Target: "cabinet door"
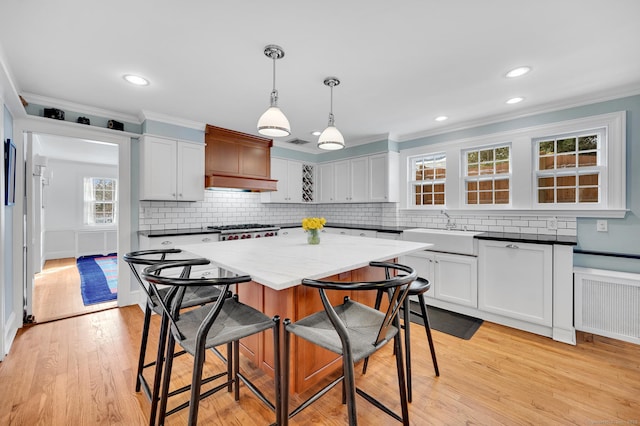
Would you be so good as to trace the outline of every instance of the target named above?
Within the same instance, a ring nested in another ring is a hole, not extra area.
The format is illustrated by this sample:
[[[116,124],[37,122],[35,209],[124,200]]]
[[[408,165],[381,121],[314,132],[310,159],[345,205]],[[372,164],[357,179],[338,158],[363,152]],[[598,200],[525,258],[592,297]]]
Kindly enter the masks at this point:
[[[302,163],[294,161],[288,161],[287,176],[287,185],[288,191],[287,201],[291,202],[300,203],[303,201],[302,196],[303,187],[302,168]]]
[[[431,284],[430,290],[423,294],[425,297],[432,298],[434,297],[437,284],[434,279],[434,269],[435,263],[433,254],[426,251],[420,251],[422,252],[417,252],[406,255],[401,258],[400,262],[415,269],[418,276],[428,280]]]
[[[369,161],[368,157],[361,157],[350,160],[349,164],[350,168],[350,192],[349,201],[354,202],[364,202],[368,201],[369,193],[368,194],[369,188],[368,176],[369,170]]]
[[[386,154],[370,156],[369,161],[369,200],[373,202],[383,202],[388,201],[388,177],[387,158]]]
[[[319,202],[324,203],[335,202],[335,184],[334,167],[334,163],[326,163],[322,164],[318,167],[319,175]]]
[[[148,136],[141,138],[140,147],[140,200],[176,200],[177,195],[176,184],[176,141]]]
[[[204,145],[200,144],[184,142],[177,142],[177,201],[204,201]]]
[[[434,280],[437,284],[435,291],[435,296],[437,299],[476,308],[477,306],[477,258],[468,256],[436,254],[434,258],[435,266],[435,275]]]
[[[351,182],[349,159],[344,161],[339,161],[334,163],[335,192],[336,198],[335,196],[336,201],[341,202],[349,202],[351,197],[351,189],[350,180]]]
[[[552,326],[552,246],[548,245],[510,242],[488,241],[481,240],[479,244],[479,308],[486,311],[529,322],[548,326]]]
[[[271,178],[278,181],[276,191],[261,193],[268,196],[270,202],[286,202],[288,198],[288,160],[277,158],[271,158]]]

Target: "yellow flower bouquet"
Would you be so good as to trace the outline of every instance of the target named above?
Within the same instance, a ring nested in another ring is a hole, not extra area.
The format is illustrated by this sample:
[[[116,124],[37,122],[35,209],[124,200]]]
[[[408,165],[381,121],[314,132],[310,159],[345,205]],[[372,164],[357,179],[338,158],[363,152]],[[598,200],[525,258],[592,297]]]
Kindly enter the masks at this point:
[[[320,238],[319,231],[323,228],[326,223],[325,218],[321,217],[311,217],[302,219],[302,226],[304,230],[308,233],[307,239],[309,244],[320,244]]]

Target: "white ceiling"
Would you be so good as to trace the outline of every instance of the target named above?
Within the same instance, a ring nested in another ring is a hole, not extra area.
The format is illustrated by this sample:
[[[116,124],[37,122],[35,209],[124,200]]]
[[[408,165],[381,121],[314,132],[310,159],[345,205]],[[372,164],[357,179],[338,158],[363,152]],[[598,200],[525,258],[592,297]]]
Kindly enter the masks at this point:
[[[257,119],[268,106],[272,80],[272,61],[262,54],[265,44],[281,44],[287,55],[276,63],[280,106],[292,124],[292,137],[316,142],[310,132],[327,126],[330,90],[322,84],[325,77],[335,75],[343,83],[334,89],[334,114],[348,146],[387,138],[402,141],[428,134],[640,92],[640,0],[451,0],[447,1],[421,0],[396,2],[375,0],[305,2],[297,0],[247,1],[95,1],[67,0],[51,2],[5,1],[1,7],[0,46],[17,90],[28,100],[31,94],[140,117],[144,111],[255,134]],[[132,87],[121,78],[124,73],[137,73],[152,81],[148,87]],[[531,74],[508,80],[503,74],[519,65],[533,66]],[[506,105],[504,101],[518,95],[526,99],[518,105]],[[433,119],[441,114],[451,118],[440,124]]]
[[[39,155],[48,159],[59,159],[68,161],[99,164],[114,165],[118,165],[118,145],[81,139],[71,138],[45,134],[34,134],[34,153]]]

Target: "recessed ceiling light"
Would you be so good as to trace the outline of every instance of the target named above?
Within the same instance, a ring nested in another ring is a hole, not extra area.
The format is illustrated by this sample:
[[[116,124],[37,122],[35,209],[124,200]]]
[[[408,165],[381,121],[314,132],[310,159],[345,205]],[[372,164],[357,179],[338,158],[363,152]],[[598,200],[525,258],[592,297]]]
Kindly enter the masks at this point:
[[[449,118],[446,116],[439,116],[435,118],[435,121],[441,122],[446,120]]]
[[[506,77],[511,78],[518,77],[526,74],[531,71],[531,67],[527,66],[523,66],[513,69],[506,74]]]
[[[316,136],[318,136],[323,132],[319,131],[315,130],[317,131],[313,131],[312,130],[311,135]]]
[[[507,104],[516,104],[524,100],[524,98],[520,97],[515,97],[506,101]]]
[[[132,84],[140,86],[144,86],[149,85],[149,81],[146,79],[140,76],[127,74],[122,77],[128,82]]]

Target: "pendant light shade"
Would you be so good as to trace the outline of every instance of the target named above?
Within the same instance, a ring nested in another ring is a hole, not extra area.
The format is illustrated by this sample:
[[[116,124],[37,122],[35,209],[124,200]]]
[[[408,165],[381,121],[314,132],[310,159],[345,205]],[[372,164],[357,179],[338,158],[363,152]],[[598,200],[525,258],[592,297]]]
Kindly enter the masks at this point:
[[[280,46],[274,45],[267,45],[264,50],[265,55],[273,60],[273,88],[270,97],[270,106],[267,110],[259,119],[257,126],[258,132],[263,135],[273,137],[283,137],[291,134],[290,124],[283,112],[277,107],[278,93],[276,89],[276,69],[275,64],[276,60],[284,57],[284,51]]]
[[[257,128],[260,134],[273,137],[282,137],[290,135],[290,125],[288,120],[282,111],[276,106],[272,106],[263,113],[258,122]]]
[[[325,150],[338,150],[344,148],[345,146],[344,138],[340,131],[334,126],[334,116],[332,111],[333,97],[333,87],[339,85],[340,83],[339,79],[335,77],[327,77],[324,81],[324,85],[331,87],[331,98],[329,118],[327,127],[320,135],[317,144],[318,148]]]

